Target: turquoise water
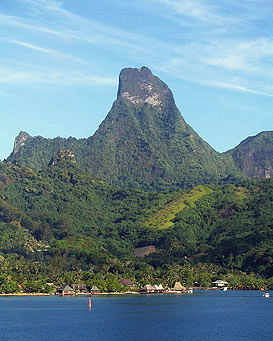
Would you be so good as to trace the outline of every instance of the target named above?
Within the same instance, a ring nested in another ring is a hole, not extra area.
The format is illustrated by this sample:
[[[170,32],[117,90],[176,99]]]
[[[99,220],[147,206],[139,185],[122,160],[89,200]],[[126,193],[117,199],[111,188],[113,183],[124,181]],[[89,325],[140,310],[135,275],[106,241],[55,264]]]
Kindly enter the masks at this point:
[[[261,291],[203,291],[188,295],[152,295],[96,297],[92,297],[92,308],[89,312],[88,303],[88,297],[0,297],[0,340],[127,340],[264,340],[273,340],[273,292],[270,298],[264,298]]]

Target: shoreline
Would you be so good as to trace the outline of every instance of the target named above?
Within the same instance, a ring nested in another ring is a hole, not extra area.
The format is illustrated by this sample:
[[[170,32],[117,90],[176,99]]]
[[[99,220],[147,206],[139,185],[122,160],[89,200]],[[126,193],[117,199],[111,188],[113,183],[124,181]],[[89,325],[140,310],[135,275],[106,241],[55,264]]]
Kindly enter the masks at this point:
[[[0,296],[53,296],[52,294],[44,293],[0,293]]]
[[[73,295],[57,295],[53,293],[22,293],[24,292],[18,293],[0,293],[0,297],[25,296],[47,296],[68,297],[94,297],[98,296],[129,295],[175,295],[190,294],[186,292],[167,292],[157,293],[133,292],[129,291],[127,292],[104,292],[92,294],[93,293],[77,293]],[[194,287],[192,288],[195,292],[196,290],[201,291],[213,290],[222,291],[221,289],[212,287],[202,288],[198,287]],[[233,289],[231,288],[227,290],[230,291],[236,290],[243,291],[247,290],[256,291],[263,291],[260,289],[253,289],[255,290],[247,289]]]

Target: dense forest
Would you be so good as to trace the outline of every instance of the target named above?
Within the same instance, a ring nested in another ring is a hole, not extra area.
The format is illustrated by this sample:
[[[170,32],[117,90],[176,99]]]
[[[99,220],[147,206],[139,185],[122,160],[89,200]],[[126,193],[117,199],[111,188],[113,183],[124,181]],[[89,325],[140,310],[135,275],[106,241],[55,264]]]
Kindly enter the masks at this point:
[[[153,192],[147,192],[137,189],[121,189],[94,179],[76,163],[72,153],[64,149],[53,157],[49,165],[38,171],[11,163],[0,163],[0,292],[16,292],[22,290],[26,292],[45,291],[53,290],[46,283],[62,284],[83,282],[90,286],[95,284],[103,290],[112,291],[123,290],[118,280],[119,277],[128,278],[140,286],[148,283],[161,283],[166,286],[171,286],[177,279],[187,286],[210,286],[212,281],[221,278],[227,279],[232,288],[273,288],[273,249],[272,245],[273,229],[272,223],[273,209],[273,180],[245,180],[231,184],[201,185],[188,190]],[[153,245],[157,251],[148,256],[136,257],[133,249]]]

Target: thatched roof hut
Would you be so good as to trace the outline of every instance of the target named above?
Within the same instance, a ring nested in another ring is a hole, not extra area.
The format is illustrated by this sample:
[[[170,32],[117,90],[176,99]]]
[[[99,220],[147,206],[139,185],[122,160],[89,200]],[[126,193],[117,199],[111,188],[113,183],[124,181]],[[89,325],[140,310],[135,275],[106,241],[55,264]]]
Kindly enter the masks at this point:
[[[182,286],[180,282],[175,282],[175,284],[173,290],[178,291],[186,291],[186,287]]]
[[[155,291],[155,287],[149,284],[147,284],[143,286],[140,290],[140,292],[150,293]]]
[[[99,293],[100,291],[100,290],[97,286],[93,285],[91,289],[91,293]]]
[[[162,284],[158,285],[155,285],[154,287],[156,292],[160,293],[164,291],[164,289],[162,285]]]
[[[71,287],[67,285],[63,285],[63,286],[57,289],[55,294],[60,295],[74,295],[75,293],[75,291]]]
[[[158,289],[160,290],[164,290],[163,286],[161,285],[163,284],[159,284]]]
[[[224,280],[217,280],[213,282],[212,283],[214,287],[223,287],[228,286],[228,282]]]

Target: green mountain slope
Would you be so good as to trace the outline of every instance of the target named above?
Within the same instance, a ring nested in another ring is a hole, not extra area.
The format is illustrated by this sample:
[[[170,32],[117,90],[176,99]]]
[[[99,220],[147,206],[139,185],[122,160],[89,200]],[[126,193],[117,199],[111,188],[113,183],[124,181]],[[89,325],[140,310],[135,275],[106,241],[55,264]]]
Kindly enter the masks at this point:
[[[167,241],[172,243],[173,255],[179,255],[183,254],[193,258],[196,261],[201,260],[206,262],[218,264],[231,270],[236,269],[247,271],[253,271],[270,277],[273,273],[273,268],[272,264],[273,256],[272,250],[273,230],[272,222],[273,214],[273,183],[271,178],[267,180],[252,182],[247,182],[235,185],[214,186],[212,192],[203,196],[196,202],[194,206],[185,208],[177,214],[174,220],[174,226],[168,229],[169,235]]]
[[[149,193],[134,189],[124,190],[109,186],[102,182],[98,182],[80,169],[70,152],[63,151],[54,157],[50,166],[38,172],[11,164],[0,164],[0,223],[6,224],[20,235],[25,234],[22,240],[32,240],[31,246],[40,241],[44,245],[72,248],[74,237],[80,238],[86,249],[90,248],[95,252],[101,252],[110,255],[131,257],[135,247],[154,245],[160,250],[164,261],[174,261],[185,256],[196,257],[199,253],[203,253],[203,259],[224,265],[228,258],[232,256],[237,267],[255,266],[248,258],[255,248],[262,249],[272,244],[273,186],[271,179],[254,182],[248,182],[235,185],[199,186],[187,192],[157,193]],[[160,257],[157,253],[154,257]]]
[[[0,284],[10,276],[14,276],[18,282],[18,269],[27,266],[37,278],[46,274],[57,281],[61,270],[69,273],[93,270],[105,276],[106,273],[138,275],[139,281],[144,282],[159,275],[166,280],[180,271],[191,271],[189,266],[198,267],[200,273],[210,266],[197,264],[212,264],[210,275],[221,268],[222,273],[230,273],[243,271],[256,273],[267,278],[273,275],[273,228],[272,224],[273,212],[273,179],[221,185],[199,186],[189,191],[150,193],[134,189],[120,189],[95,180],[81,169],[70,151],[62,150],[52,158],[50,165],[37,172],[29,168],[7,163],[0,164],[0,268],[5,274],[5,278],[0,277]],[[138,259],[133,256],[134,248],[147,246],[154,245],[157,251],[145,258]],[[9,273],[5,273],[6,259],[12,268]],[[187,277],[187,283],[191,283],[195,277],[188,278],[184,272],[180,274]]]
[[[252,178],[268,178],[273,176],[273,131],[267,131],[259,134],[255,136],[249,137],[243,141],[236,147],[232,149],[225,154],[231,155],[235,163],[241,170],[245,176]]]
[[[173,221],[178,213],[180,213],[184,209],[190,206],[195,206],[195,202],[199,200],[203,196],[213,191],[210,187],[206,186],[197,186],[189,191],[180,193],[158,210],[150,214],[149,218],[145,223],[146,226],[152,228],[163,229],[168,228],[174,225]]]
[[[146,193],[135,189],[127,190],[111,187],[102,182],[95,181],[92,177],[83,171],[75,162],[73,154],[63,149],[52,160],[51,165],[40,171],[36,172],[28,168],[10,164],[1,164],[0,171],[1,177],[0,198],[20,212],[21,216],[9,222],[16,221],[37,239],[47,243],[54,244],[56,240],[61,240],[72,235],[79,235],[90,237],[96,245],[101,247],[116,255],[127,254],[129,249],[132,254],[133,249],[142,237],[141,232],[137,232],[140,227],[144,227],[143,219],[152,208],[168,201],[173,196],[169,194]],[[132,236],[126,240],[120,237],[124,234]]]
[[[15,142],[15,148],[8,161],[16,161],[20,164],[26,165],[36,170],[47,164],[51,158],[53,153],[62,148],[69,149],[74,153],[77,161],[88,173],[94,177],[103,179],[109,184],[124,187],[134,187],[146,190],[154,189],[187,188],[200,184],[213,183],[230,175],[237,176],[239,172],[233,162],[230,154],[222,155],[214,150],[185,122],[175,104],[173,96],[167,85],[158,78],[153,75],[149,69],[143,67],[139,69],[125,69],[121,71],[117,100],[115,101],[111,110],[94,135],[86,139],[78,140],[72,138],[66,139],[45,139],[41,137],[31,137],[26,133],[21,133]]]

